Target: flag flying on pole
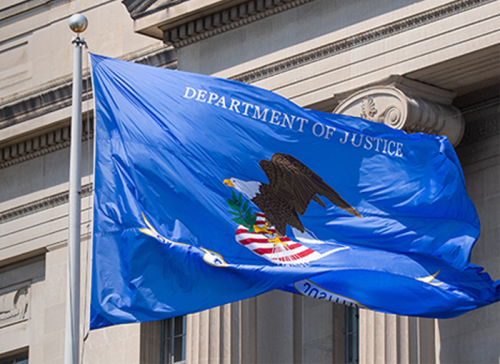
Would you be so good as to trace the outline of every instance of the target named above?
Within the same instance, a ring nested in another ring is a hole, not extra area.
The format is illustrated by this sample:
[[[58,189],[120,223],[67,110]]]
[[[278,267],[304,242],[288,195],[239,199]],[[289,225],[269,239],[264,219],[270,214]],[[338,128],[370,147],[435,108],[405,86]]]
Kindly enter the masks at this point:
[[[157,320],[195,312],[253,296],[278,288],[294,293],[388,313],[439,318],[453,317],[499,300],[498,284],[468,260],[480,230],[476,210],[466,193],[464,179],[458,159],[445,137],[406,133],[362,119],[304,109],[274,93],[234,81],[140,65],[91,54],[96,116],[96,144],[91,315],[91,329],[123,323]]]

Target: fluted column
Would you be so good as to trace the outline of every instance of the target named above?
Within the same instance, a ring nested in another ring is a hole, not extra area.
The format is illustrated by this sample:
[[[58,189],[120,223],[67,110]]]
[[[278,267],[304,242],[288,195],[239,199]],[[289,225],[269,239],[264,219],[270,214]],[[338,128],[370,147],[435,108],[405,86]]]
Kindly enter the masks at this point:
[[[282,291],[273,291],[257,297],[257,313],[258,317],[257,324],[257,357],[256,363],[293,363],[293,295]]]
[[[317,363],[344,363],[344,306],[312,298],[295,295],[281,291],[273,291],[262,295],[187,316],[186,364],[223,364],[286,363],[294,364]]]
[[[257,298],[255,297],[242,301],[236,303],[239,305],[239,319],[238,324],[240,336],[240,341],[235,341],[238,351],[234,353],[238,355],[239,361],[234,361],[234,363],[238,363],[247,364],[256,363],[257,327]]]
[[[194,314],[188,315],[187,322],[186,351],[186,364],[209,364],[256,363],[256,297],[247,300],[236,302]]]
[[[380,363],[395,364],[433,364],[439,362],[435,340],[436,336],[435,333],[436,327],[435,320],[392,315],[384,314],[364,309],[360,311],[360,363],[367,364],[376,364]]]

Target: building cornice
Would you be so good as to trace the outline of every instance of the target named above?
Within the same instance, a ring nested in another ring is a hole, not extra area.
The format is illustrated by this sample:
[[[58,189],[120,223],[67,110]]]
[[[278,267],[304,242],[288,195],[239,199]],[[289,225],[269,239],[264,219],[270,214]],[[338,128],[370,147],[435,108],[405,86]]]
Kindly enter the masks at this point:
[[[0,130],[36,117],[67,107],[71,105],[72,91],[72,80],[61,80],[51,85],[44,89],[0,106]],[[83,86],[82,99],[84,101],[92,98],[92,93],[89,74],[85,74],[82,79]]]
[[[45,155],[68,147],[70,146],[70,126],[66,125],[37,136],[28,138],[0,149],[0,169],[6,168],[13,165]],[[82,126],[82,141],[86,141],[93,138],[93,119],[83,121]]]
[[[69,191],[65,191],[51,196],[28,203],[5,211],[0,213],[0,224],[23,217],[45,210],[62,205],[69,203]],[[86,197],[91,195],[93,191],[93,184],[92,183],[82,186],[81,191],[81,197]]]
[[[163,31],[163,39],[164,43],[179,48],[240,27],[268,17],[305,4],[315,0],[269,0],[267,1],[249,1],[223,9],[185,23],[171,27],[167,26],[161,28]]]
[[[366,45],[397,34],[423,26],[491,2],[497,0],[457,0],[442,6],[375,28],[360,33],[299,54],[235,76],[231,77],[231,79],[246,83],[253,83],[296,68],[348,51],[354,48]]]
[[[8,101],[0,106],[0,130],[60,109],[71,106],[72,90],[72,80],[69,78],[63,78],[41,89],[13,100]],[[162,46],[162,48],[138,54],[135,53],[120,58],[138,63],[167,68],[177,68],[176,51],[171,47]],[[91,83],[90,76],[88,73],[83,75],[83,93],[82,98],[84,101],[92,98]]]

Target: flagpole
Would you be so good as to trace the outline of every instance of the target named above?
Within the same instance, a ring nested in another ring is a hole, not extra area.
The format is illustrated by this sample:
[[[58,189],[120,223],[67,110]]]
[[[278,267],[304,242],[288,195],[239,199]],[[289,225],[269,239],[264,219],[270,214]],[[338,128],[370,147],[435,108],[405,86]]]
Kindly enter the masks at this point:
[[[79,360],[80,322],[80,237],[81,215],[81,173],[80,169],[81,157],[82,124],[81,120],[82,106],[82,46],[86,44],[84,39],[80,39],[79,34],[87,29],[87,18],[81,14],[75,14],[69,18],[69,28],[78,35],[71,40],[74,45],[72,110],[71,129],[70,165],[69,188],[69,223],[68,246],[68,267],[66,317],[65,352],[65,364],[78,364]]]

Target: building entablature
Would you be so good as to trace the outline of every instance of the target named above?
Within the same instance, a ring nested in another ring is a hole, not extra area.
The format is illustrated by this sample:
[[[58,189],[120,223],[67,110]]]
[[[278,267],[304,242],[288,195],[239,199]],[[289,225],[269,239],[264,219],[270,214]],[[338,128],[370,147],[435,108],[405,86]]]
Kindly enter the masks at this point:
[[[313,1],[312,0],[195,0],[122,0],[135,22],[135,32],[148,35],[163,40],[165,44],[181,47],[264,18],[298,6]]]

